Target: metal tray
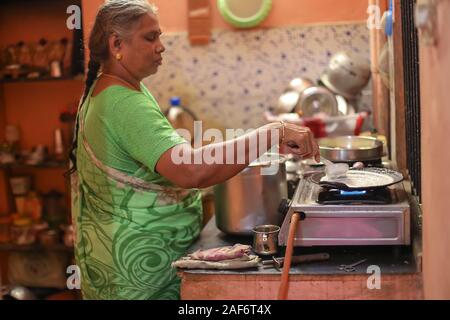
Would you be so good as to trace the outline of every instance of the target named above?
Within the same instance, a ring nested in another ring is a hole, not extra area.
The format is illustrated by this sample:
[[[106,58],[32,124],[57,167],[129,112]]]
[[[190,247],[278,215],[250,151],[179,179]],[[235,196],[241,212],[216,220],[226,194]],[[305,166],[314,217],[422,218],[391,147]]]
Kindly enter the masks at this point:
[[[311,182],[318,184],[322,187],[328,189],[337,189],[346,191],[369,190],[383,188],[401,182],[404,178],[402,174],[396,171],[384,168],[380,168],[370,167],[371,168],[351,169],[347,172],[347,176],[344,178],[339,178],[329,181],[321,180],[326,175],[322,172],[313,174],[309,178]]]

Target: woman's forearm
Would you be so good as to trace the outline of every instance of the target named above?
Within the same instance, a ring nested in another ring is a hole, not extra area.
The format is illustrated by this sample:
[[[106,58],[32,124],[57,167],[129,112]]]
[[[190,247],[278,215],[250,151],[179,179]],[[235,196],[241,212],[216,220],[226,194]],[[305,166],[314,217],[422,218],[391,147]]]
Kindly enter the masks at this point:
[[[271,123],[237,138],[220,143],[211,144],[197,149],[192,149],[191,159],[195,161],[195,159],[202,159],[200,164],[193,164],[192,168],[195,172],[198,187],[202,188],[214,185],[225,181],[236,175],[245,168],[252,162],[271,149],[272,146],[278,144],[279,140],[279,129],[282,125],[278,123]]]
[[[223,182],[233,177],[255,160],[271,149],[276,143],[281,143],[286,152],[292,153],[298,158],[313,158],[317,161],[320,161],[319,147],[310,130],[295,125],[280,123],[269,124],[242,136],[224,142],[211,144],[200,148],[194,149],[187,143],[179,145],[169,150],[161,156],[156,166],[156,171],[182,188],[203,188]]]

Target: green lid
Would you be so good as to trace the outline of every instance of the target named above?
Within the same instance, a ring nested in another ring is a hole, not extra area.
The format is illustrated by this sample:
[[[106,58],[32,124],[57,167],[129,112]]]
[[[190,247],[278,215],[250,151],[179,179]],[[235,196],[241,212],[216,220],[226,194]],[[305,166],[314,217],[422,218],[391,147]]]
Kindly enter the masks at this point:
[[[236,27],[241,28],[249,28],[257,26],[259,24],[266,18],[270,11],[272,6],[272,0],[248,0],[244,1],[240,0],[217,0],[218,9],[225,20],[229,23]],[[242,15],[239,14],[239,9],[242,8]]]

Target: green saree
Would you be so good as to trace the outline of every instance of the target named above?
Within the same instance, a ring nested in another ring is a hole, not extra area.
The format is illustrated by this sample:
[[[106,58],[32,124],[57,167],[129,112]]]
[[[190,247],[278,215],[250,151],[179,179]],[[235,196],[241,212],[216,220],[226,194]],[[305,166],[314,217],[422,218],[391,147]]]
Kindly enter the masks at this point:
[[[81,273],[81,291],[84,299],[179,299],[179,280],[170,264],[181,257],[199,234],[201,227],[201,196],[199,190],[184,190],[175,187],[155,171],[155,166],[161,154],[176,145],[187,141],[178,136],[165,118],[155,100],[142,85],[142,93],[119,86],[111,86],[92,98],[92,90],[78,114],[79,126],[77,156],[77,171],[72,180],[72,212],[76,233],[75,258]]]

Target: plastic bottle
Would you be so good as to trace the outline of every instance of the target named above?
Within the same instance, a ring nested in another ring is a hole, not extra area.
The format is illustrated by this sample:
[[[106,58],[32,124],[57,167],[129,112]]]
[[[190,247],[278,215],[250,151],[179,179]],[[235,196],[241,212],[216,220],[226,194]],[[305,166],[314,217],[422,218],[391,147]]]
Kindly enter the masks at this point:
[[[172,97],[170,100],[170,106],[167,117],[169,121],[175,129],[181,128],[182,123],[181,122],[182,115],[184,111],[182,107],[181,106],[181,99],[178,97]]]
[[[168,111],[167,117],[172,126],[176,129],[187,129],[190,133],[190,141],[187,139],[189,142],[193,143],[194,139],[194,122],[196,118],[194,114],[186,108],[182,106],[180,98],[175,96],[170,99],[170,104],[171,106]]]

